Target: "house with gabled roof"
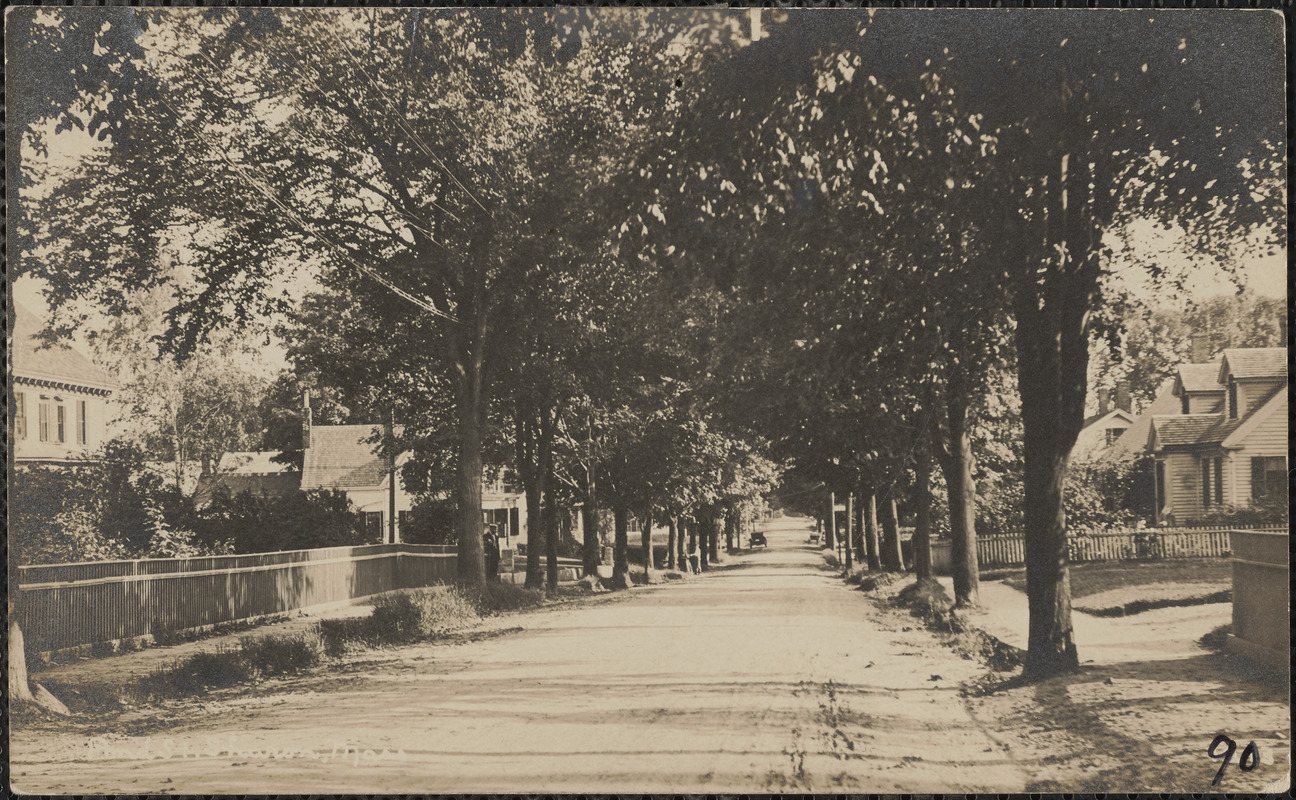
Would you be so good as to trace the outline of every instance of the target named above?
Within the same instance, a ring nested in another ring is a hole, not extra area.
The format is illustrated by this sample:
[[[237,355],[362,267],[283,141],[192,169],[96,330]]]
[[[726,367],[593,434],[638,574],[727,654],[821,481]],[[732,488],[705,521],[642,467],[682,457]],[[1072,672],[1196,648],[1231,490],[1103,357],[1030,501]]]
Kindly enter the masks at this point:
[[[311,425],[308,406],[303,417],[303,465],[300,481],[301,491],[325,489],[343,491],[363,516],[366,527],[378,542],[402,541],[400,533],[413,506],[413,496],[406,491],[398,475],[412,454],[406,450],[390,460],[380,454],[385,427],[378,425]],[[501,549],[514,549],[518,543],[526,541],[526,513],[524,496],[509,486],[498,476],[483,481],[482,508],[484,522],[496,529]],[[403,426],[397,425],[392,427],[392,436],[398,439],[403,433]],[[390,516],[394,488],[395,520]]]
[[[1181,366],[1173,389],[1181,404],[1179,414],[1152,416],[1146,448],[1155,456],[1157,524],[1186,523],[1216,511],[1235,509],[1287,496],[1288,408],[1287,352],[1285,348],[1227,348],[1217,362]]]
[[[1112,447],[1119,439],[1134,423],[1135,417],[1131,410],[1131,403],[1128,381],[1120,381],[1113,392],[1102,391],[1098,392],[1098,406],[1097,413],[1085,419],[1071,452],[1071,457],[1095,455]]]
[[[106,439],[108,415],[107,400],[118,385],[111,377],[82,354],[66,345],[45,343],[37,337],[40,327],[39,318],[20,304],[15,303],[15,325],[9,336],[11,380],[9,439],[16,467],[27,465],[74,465],[87,463]]]
[[[392,521],[389,516],[394,485],[396,517],[395,524],[395,541],[399,541],[400,524],[412,508],[412,498],[405,490],[398,477],[400,469],[410,456],[407,452],[390,460],[380,454],[384,426],[366,425],[310,425],[308,421],[303,427],[303,465],[300,484],[301,491],[322,490],[336,490],[344,492],[363,516],[366,527],[377,541],[392,541]],[[394,426],[392,435],[399,437],[403,431],[402,426]]]

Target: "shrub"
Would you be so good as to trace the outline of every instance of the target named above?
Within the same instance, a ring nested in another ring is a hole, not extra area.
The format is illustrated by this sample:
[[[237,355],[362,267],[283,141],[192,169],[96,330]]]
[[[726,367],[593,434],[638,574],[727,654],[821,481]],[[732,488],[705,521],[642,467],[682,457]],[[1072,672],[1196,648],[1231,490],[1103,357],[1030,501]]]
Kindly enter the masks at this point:
[[[274,634],[255,637],[245,637],[240,640],[240,654],[256,674],[269,677],[294,672],[316,666],[321,660],[324,650],[322,637],[317,627],[313,626],[299,633]]]
[[[153,673],[141,681],[140,688],[148,695],[171,696],[194,694],[210,688],[223,688],[255,680],[256,673],[250,663],[236,650],[218,648],[215,652],[201,651],[176,660],[172,664]]]
[[[195,511],[190,523],[198,538],[209,546],[229,541],[237,554],[338,546],[351,546],[370,543],[373,538],[363,525],[361,518],[344,492],[333,490],[318,490],[307,492],[291,492],[282,496],[271,496],[245,491],[234,495],[226,487],[217,487],[212,493],[210,502],[205,508]]]

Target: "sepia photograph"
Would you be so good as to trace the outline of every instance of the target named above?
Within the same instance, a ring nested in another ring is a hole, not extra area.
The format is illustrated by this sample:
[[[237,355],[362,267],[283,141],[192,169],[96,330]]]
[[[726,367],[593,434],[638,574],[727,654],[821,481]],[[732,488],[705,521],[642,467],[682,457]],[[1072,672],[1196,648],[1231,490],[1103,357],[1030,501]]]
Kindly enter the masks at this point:
[[[4,10],[8,790],[39,795],[1288,793],[1291,785],[1287,17],[1267,9],[94,7],[12,5]]]

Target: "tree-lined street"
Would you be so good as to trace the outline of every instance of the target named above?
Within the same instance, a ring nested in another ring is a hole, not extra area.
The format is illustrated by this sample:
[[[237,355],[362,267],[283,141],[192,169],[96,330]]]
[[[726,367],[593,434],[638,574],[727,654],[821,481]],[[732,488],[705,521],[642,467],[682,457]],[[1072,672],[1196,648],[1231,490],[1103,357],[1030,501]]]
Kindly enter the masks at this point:
[[[1237,600],[1225,574],[1234,536],[1267,553],[1286,524],[1286,305],[1270,284],[1285,259],[1286,209],[1281,18],[1263,13],[723,9],[25,8],[7,14],[11,276],[39,312],[8,308],[24,326],[12,408],[11,629],[78,630],[65,644],[101,654],[173,641],[189,628],[379,596],[365,621],[199,654],[123,691],[143,701],[203,709],[206,689],[299,675],[263,695],[226,696],[193,721],[133,711],[116,720],[190,745],[242,714],[250,740],[293,757],[85,762],[69,737],[43,757],[19,740],[39,785],[74,760],[81,789],[234,790],[265,774],[295,789],[419,791],[971,791],[1051,786],[1186,788],[1202,723],[1165,722],[1119,760],[1076,763],[1110,723],[1086,705],[1058,746],[1073,775],[1012,752],[1098,668],[1073,621],[1081,598],[1095,614],[1138,614],[1176,645],[1188,680],[1209,684],[1196,641],[1230,642],[1273,662],[1282,637],[1209,612],[1183,631],[1167,607]],[[999,700],[970,701],[985,667],[936,643],[1011,607],[1014,683]],[[606,591],[614,598],[519,616],[519,632],[429,644],[464,621]],[[1248,562],[1259,578],[1242,606],[1277,617],[1276,560]],[[18,671],[9,685],[33,715],[62,712]],[[331,750],[337,740],[361,752],[345,777],[303,755]],[[1155,560],[1165,571],[1078,570],[1082,562]],[[1007,747],[977,707],[1018,716]],[[72,342],[90,350],[45,374],[45,355]],[[756,521],[773,519],[768,550],[747,550]],[[86,610],[83,589],[113,608],[113,628]],[[911,621],[889,601],[902,589],[927,617]],[[1165,746],[1169,765],[1121,773]],[[366,767],[363,754],[395,747],[402,757]],[[10,652],[33,671],[58,654]],[[156,569],[91,563],[167,557]],[[73,707],[100,714],[116,690]],[[357,646],[409,648],[360,658]]]
[[[126,716],[110,733],[90,724],[76,733],[33,730],[12,745],[13,785],[27,792],[326,793],[377,792],[521,793],[526,792],[1011,792],[1098,784],[1136,791],[1156,784],[1206,788],[1215,766],[1184,751],[1206,748],[1185,697],[1224,714],[1234,736],[1269,737],[1285,723],[1281,691],[1245,679],[1186,685],[1213,668],[1185,651],[1172,662],[1116,662],[1065,687],[965,698],[959,686],[982,675],[985,666],[956,654],[903,610],[885,610],[827,570],[804,518],[786,518],[766,526],[769,547],[740,555],[707,578],[650,588],[594,604],[502,618],[481,633],[458,641],[367,653],[329,671],[184,701],[154,714]],[[1234,773],[1228,790],[1256,789],[1277,777],[1272,764],[1252,776]],[[1133,760],[1118,750],[1138,737]],[[1121,717],[1122,709],[1135,709],[1143,721]]]

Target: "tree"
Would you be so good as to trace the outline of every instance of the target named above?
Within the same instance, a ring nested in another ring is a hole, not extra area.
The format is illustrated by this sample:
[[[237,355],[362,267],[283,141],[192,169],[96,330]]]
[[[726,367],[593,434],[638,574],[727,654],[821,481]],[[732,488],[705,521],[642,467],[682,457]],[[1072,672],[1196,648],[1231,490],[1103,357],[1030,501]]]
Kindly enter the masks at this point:
[[[562,230],[564,209],[538,188],[562,170],[616,170],[638,141],[653,136],[642,111],[669,109],[678,92],[657,70],[670,68],[666,41],[587,35],[619,22],[633,30],[644,21],[631,14],[559,20],[555,14],[506,11],[397,15],[357,10],[329,16],[287,11],[224,10],[207,12],[127,12],[107,16],[107,25],[145,28],[139,44],[150,56],[147,85],[137,93],[110,145],[91,155],[57,191],[32,201],[30,218],[53,221],[30,235],[59,245],[60,258],[24,262],[23,271],[55,278],[53,301],[86,296],[117,309],[116,286],[166,283],[153,267],[157,249],[183,247],[191,254],[197,289],[180,293],[171,314],[173,340],[181,351],[190,350],[212,327],[288,309],[292,304],[275,282],[299,265],[318,265],[324,274],[359,275],[420,312],[422,323],[433,329],[455,399],[459,508],[478,508],[495,332],[502,303],[533,245]],[[459,515],[460,577],[471,582],[484,580],[479,516],[466,510]],[[92,216],[71,214],[68,202],[97,204]],[[638,92],[620,91],[634,80]],[[618,50],[637,57],[613,58]]]

